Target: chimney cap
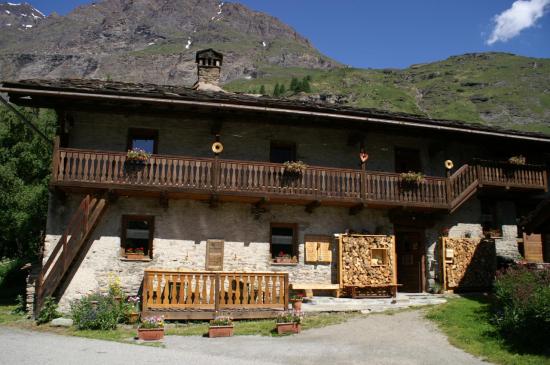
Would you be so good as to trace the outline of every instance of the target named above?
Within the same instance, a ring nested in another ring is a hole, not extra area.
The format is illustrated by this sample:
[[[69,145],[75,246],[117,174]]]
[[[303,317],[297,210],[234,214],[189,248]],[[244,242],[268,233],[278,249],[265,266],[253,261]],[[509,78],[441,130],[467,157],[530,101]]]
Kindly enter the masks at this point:
[[[223,60],[223,54],[214,50],[215,49],[209,48],[208,49],[200,50],[196,52],[196,63],[199,63],[200,58],[201,59],[208,59],[219,60],[219,62],[220,66]]]

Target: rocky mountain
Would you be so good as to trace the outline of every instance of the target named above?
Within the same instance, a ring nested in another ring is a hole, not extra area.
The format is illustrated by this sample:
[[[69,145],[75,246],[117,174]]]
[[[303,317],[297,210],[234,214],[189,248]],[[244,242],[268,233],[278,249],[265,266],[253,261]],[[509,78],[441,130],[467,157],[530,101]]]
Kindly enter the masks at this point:
[[[243,77],[254,78],[260,65],[325,69],[337,66],[336,62],[321,54],[303,37],[297,34],[295,30],[269,15],[253,11],[238,3],[225,3],[214,0],[106,0],[78,7],[66,16],[51,15],[23,29],[19,27],[2,25],[0,35],[0,79],[17,79],[35,77],[78,77],[108,79],[135,82],[148,82],[164,84],[191,84],[196,78],[194,59],[195,52],[201,48],[213,47],[225,54],[225,65],[222,76],[224,81]],[[13,6],[8,3],[0,5],[0,9],[9,9]],[[19,6],[21,17],[27,3]],[[37,12],[25,11],[31,16]]]
[[[40,22],[45,19],[45,15],[28,3],[0,3],[0,28],[3,32],[6,29],[11,29],[26,30],[35,27]]]
[[[66,16],[52,15],[45,17],[29,4],[0,3],[0,80],[31,78],[90,78],[163,84],[190,85],[196,80],[195,51],[211,47],[225,54],[221,77],[226,89],[232,91],[260,91],[262,84],[266,93],[271,94],[277,84],[287,86],[282,96],[312,101],[334,102],[357,106],[418,114],[436,118],[453,119],[550,133],[550,60],[524,57],[501,53],[482,53],[457,56],[438,62],[412,66],[406,69],[358,69],[346,67],[323,55],[307,40],[290,27],[273,17],[250,9],[237,3],[225,3],[214,0],[103,0],[78,7]],[[310,80],[311,93],[288,91],[292,77],[301,79],[307,76]]]

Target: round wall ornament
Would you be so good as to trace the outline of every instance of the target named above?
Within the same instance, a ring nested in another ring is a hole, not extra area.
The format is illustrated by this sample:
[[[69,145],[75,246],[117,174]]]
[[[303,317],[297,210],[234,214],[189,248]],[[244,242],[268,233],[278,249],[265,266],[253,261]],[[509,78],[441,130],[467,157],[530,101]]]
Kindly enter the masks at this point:
[[[449,170],[451,170],[454,166],[454,165],[452,161],[453,160],[446,160],[445,163],[445,168]]]
[[[220,154],[223,150],[223,144],[220,142],[214,142],[212,145],[212,151],[216,154]]]
[[[364,163],[368,160],[369,156],[368,153],[364,152],[360,152],[359,157],[360,157],[360,161],[363,163]]]

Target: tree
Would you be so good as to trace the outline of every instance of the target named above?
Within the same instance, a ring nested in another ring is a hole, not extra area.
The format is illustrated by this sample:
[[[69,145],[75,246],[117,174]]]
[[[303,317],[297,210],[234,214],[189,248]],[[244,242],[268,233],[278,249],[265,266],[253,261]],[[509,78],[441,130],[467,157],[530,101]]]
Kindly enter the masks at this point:
[[[312,92],[311,91],[311,89],[309,81],[307,77],[304,77],[301,83],[301,91],[308,93]]]
[[[285,85],[283,84],[281,84],[279,88],[279,96],[283,96],[284,95],[286,91],[285,89]]]
[[[45,227],[48,201],[48,186],[52,145],[45,141],[23,123],[10,111],[0,106],[0,257],[18,257],[33,258],[37,254],[41,239],[41,234]],[[41,110],[34,113],[29,109],[20,109],[21,112],[43,132],[53,140],[56,124],[56,117],[54,112],[49,110]]]
[[[294,76],[291,80],[290,86],[289,90],[295,93],[300,91],[298,91],[299,85],[299,80],[295,77]]]
[[[260,91],[258,92],[262,95],[265,95],[266,93],[265,86],[263,84],[260,86]]]
[[[279,83],[276,83],[276,84],[273,91],[273,95],[274,97],[278,97],[280,94],[280,90]]]

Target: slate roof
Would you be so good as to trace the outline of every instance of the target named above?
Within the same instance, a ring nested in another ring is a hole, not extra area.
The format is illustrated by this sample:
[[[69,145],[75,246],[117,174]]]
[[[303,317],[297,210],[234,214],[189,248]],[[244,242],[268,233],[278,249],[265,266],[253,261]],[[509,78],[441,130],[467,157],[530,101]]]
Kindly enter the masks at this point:
[[[410,122],[419,126],[426,125],[458,128],[467,131],[480,131],[506,134],[515,136],[534,137],[550,141],[550,135],[536,132],[528,132],[464,122],[455,120],[433,119],[418,115],[365,108],[358,108],[337,104],[324,103],[284,98],[276,98],[265,96],[257,96],[241,93],[202,91],[193,89],[188,87],[137,83],[129,83],[88,79],[29,79],[12,82],[3,82],[0,92],[6,92],[5,88],[29,89],[35,91],[55,91],[85,94],[96,94],[151,98],[205,102],[215,102],[229,104],[276,108],[299,111],[327,113]]]

